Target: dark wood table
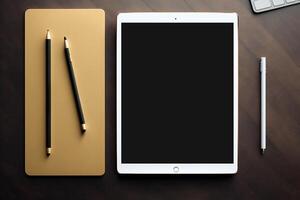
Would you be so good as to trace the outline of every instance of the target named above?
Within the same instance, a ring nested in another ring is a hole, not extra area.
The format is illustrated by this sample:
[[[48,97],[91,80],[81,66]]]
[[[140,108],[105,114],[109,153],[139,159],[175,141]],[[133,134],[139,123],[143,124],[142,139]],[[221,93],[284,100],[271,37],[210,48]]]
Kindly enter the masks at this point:
[[[116,199],[252,199],[300,199],[300,5],[257,15],[251,11],[249,0],[119,0],[21,0],[0,0],[0,9],[0,124],[0,199]],[[116,17],[119,12],[136,12],[139,11],[178,11],[237,12],[240,18],[239,41],[239,170],[236,175],[228,176],[130,176],[119,176],[116,170],[116,96],[115,91],[116,73]],[[102,177],[28,177],[24,171],[24,11],[28,8],[103,8],[106,12],[106,120],[106,174]],[[268,59],[268,88],[267,127],[268,131],[267,150],[263,157],[260,153],[260,87],[258,61],[259,57],[265,55]]]

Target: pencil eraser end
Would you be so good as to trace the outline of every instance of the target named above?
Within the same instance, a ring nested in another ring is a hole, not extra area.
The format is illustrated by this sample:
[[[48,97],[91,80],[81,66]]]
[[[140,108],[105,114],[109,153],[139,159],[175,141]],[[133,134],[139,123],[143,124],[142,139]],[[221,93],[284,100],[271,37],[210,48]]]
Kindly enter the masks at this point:
[[[82,124],[81,126],[82,132],[86,132],[86,124]]]

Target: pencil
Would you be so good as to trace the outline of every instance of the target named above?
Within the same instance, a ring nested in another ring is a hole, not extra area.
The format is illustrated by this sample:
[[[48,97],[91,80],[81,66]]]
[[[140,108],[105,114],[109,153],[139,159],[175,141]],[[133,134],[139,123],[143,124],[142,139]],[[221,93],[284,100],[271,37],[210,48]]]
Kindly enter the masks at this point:
[[[51,37],[50,32],[51,31],[47,30],[46,39],[46,152],[48,156],[51,154]]]
[[[68,38],[64,37],[65,53],[69,74],[69,76],[71,80],[71,82],[73,94],[75,101],[77,112],[81,126],[82,133],[86,131],[86,126],[84,117],[81,104],[80,98],[76,82],[71,57],[68,40],[66,39]]]
[[[261,83],[261,150],[262,154],[264,154],[266,149],[266,133],[267,135],[266,128],[266,90],[266,57],[261,57],[260,64]]]

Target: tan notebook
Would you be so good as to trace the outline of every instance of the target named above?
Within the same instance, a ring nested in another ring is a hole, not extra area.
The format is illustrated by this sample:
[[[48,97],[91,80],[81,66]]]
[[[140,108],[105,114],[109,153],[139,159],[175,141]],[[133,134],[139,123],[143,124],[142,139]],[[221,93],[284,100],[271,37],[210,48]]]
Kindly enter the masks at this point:
[[[105,171],[105,15],[103,10],[99,9],[30,9],[25,12],[25,170],[28,175],[103,175]],[[49,158],[46,154],[45,115],[45,41],[47,29],[50,30],[52,38],[52,56],[51,60],[52,64],[51,78],[52,96],[51,100],[52,104],[52,122],[51,126],[52,130],[52,152]],[[81,133],[79,120],[76,111],[76,107],[73,95],[66,61],[64,53],[64,36],[68,37],[76,80],[87,127],[86,133]]]

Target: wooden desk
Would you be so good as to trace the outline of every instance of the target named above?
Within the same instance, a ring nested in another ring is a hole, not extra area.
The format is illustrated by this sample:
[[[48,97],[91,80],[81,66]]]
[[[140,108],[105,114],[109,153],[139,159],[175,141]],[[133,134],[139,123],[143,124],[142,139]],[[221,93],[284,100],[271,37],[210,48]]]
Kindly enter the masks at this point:
[[[300,5],[295,6],[257,15],[253,14],[248,0],[229,0],[225,1],[215,0],[123,0],[116,1],[110,0],[45,0],[41,1],[27,0],[20,1],[14,0],[0,0],[0,36],[1,40],[0,51],[0,124],[0,199],[136,199],[275,199],[300,199],[300,19]],[[116,17],[119,12],[130,12],[134,11],[179,11],[238,12],[240,17],[239,42],[239,149],[239,173],[233,176],[118,176],[116,169],[116,109],[115,105],[116,31]],[[106,173],[104,177],[27,177],[24,172],[24,11],[28,8],[96,8],[103,8],[106,12],[106,118]],[[258,58],[263,55],[268,57],[268,105],[267,109],[268,125],[268,131],[267,150],[265,155],[261,156],[259,150],[260,127],[259,78]]]

